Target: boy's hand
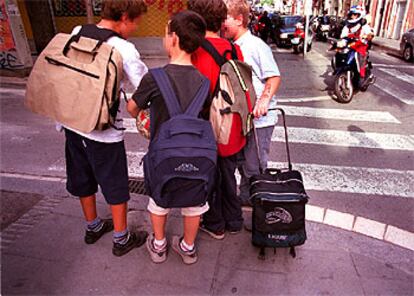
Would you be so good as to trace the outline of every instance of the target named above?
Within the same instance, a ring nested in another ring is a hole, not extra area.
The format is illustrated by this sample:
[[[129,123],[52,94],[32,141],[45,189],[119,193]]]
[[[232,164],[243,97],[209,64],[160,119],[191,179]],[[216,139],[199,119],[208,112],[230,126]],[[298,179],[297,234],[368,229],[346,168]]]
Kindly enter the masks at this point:
[[[258,118],[267,114],[268,110],[269,102],[270,101],[262,98],[261,98],[257,100],[253,110],[253,115],[257,118]]]
[[[263,92],[258,100],[257,100],[253,109],[253,115],[257,118],[263,116],[267,114],[270,102],[272,98],[278,89],[281,81],[280,76],[274,76],[266,79],[266,81]]]

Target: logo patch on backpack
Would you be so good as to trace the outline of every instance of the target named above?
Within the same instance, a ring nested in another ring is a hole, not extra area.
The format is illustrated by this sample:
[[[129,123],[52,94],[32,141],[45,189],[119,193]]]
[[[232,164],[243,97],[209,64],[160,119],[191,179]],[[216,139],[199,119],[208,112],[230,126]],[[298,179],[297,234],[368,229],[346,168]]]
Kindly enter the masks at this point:
[[[265,223],[268,224],[273,224],[277,223],[290,224],[293,220],[292,215],[287,211],[283,208],[279,207],[275,207],[277,208],[274,208],[274,211],[266,213]]]
[[[190,163],[182,163],[182,164],[174,169],[174,171],[179,172],[198,172],[199,170],[199,168],[194,165]]]

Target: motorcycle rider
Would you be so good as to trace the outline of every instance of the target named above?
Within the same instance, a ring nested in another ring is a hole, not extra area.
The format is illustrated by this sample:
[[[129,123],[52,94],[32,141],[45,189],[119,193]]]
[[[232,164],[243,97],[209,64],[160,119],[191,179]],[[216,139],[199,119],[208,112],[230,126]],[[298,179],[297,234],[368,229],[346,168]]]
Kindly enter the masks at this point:
[[[295,27],[294,37],[305,38],[304,25],[302,22],[298,22]]]
[[[370,83],[374,78],[373,74],[366,78],[366,70],[369,62],[368,59],[368,51],[370,47],[373,36],[373,31],[367,22],[365,18],[365,11],[363,7],[359,5],[355,5],[350,8],[346,22],[341,34],[340,38],[350,40],[350,48],[354,49],[356,53],[356,58],[358,65],[360,76],[359,86],[361,87],[367,83]]]
[[[318,17],[317,20],[318,23],[316,31],[317,38],[321,40],[326,40],[327,36],[328,35],[324,35],[324,33],[322,30],[322,26],[330,26],[330,19],[328,15],[326,14],[328,13],[327,10],[324,10],[323,15]],[[325,29],[324,29],[325,31],[327,30]],[[328,34],[327,32],[326,34]]]

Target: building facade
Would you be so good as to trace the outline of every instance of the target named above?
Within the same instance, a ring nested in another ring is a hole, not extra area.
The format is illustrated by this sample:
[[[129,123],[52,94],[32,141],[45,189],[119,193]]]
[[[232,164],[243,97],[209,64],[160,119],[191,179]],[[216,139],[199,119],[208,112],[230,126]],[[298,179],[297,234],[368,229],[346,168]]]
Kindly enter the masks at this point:
[[[414,27],[414,0],[371,0],[370,10],[372,17],[372,26],[376,35],[381,37],[399,40],[404,32]]]
[[[335,15],[345,17],[350,8],[354,5],[360,5],[364,6],[367,12],[367,19],[372,27],[374,28],[375,35],[380,37],[399,40],[404,32],[414,27],[414,0],[298,0],[292,2],[292,14],[303,14],[305,1],[313,1],[313,14],[316,15],[321,14],[325,11],[327,11],[329,15]]]

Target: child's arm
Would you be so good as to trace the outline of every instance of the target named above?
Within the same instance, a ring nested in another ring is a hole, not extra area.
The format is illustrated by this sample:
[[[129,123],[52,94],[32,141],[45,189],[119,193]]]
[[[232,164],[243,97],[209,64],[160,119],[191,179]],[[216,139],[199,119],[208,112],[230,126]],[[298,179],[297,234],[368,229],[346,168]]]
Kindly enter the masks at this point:
[[[275,94],[280,86],[281,80],[280,76],[274,76],[266,79],[265,87],[263,92],[258,100],[257,100],[253,110],[253,113],[255,117],[259,117],[264,115],[267,114],[269,104],[272,98]]]
[[[127,103],[127,110],[131,117],[135,118],[137,117],[140,110],[137,105],[135,101],[133,99],[129,99]]]

